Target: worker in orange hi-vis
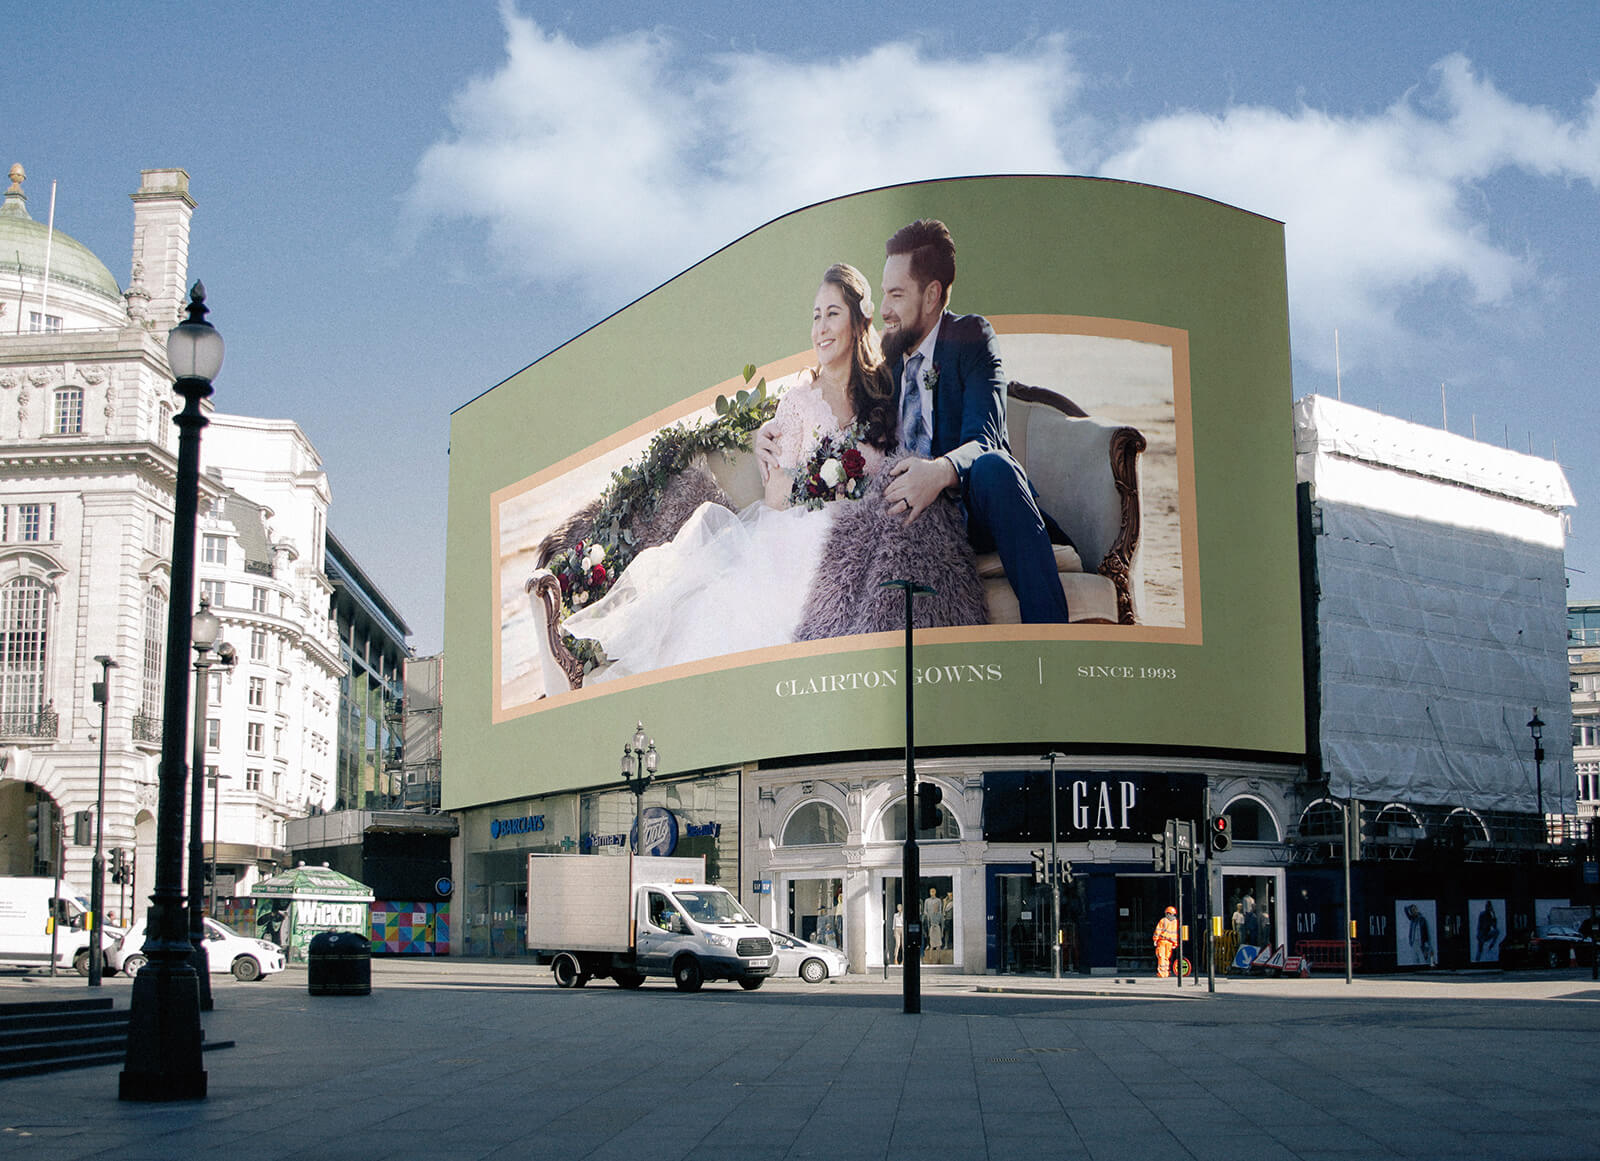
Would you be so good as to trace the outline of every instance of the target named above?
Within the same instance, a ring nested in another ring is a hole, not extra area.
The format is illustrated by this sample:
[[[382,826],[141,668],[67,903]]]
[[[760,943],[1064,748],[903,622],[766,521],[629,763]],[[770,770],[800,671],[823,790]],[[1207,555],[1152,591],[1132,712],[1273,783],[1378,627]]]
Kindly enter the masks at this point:
[[[1171,958],[1177,946],[1179,935],[1178,919],[1175,907],[1169,906],[1155,928],[1153,939],[1157,962],[1157,973],[1159,978],[1169,978],[1171,973]]]

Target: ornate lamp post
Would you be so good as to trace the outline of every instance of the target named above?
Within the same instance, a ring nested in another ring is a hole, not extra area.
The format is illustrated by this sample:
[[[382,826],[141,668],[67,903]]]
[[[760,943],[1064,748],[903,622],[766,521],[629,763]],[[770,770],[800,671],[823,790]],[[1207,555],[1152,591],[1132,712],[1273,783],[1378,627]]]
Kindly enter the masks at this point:
[[[1533,717],[1527,724],[1533,739],[1536,768],[1536,780],[1537,810],[1540,818],[1541,842],[1548,841],[1548,824],[1544,810],[1542,792],[1542,763],[1545,753],[1542,744],[1542,731],[1545,724],[1539,717],[1537,707],[1533,707]]]
[[[221,626],[219,618],[209,610],[209,598],[203,595],[191,625],[192,647],[195,653],[194,709],[187,890],[188,894],[188,935],[193,948],[193,965],[197,974],[201,1011],[209,1011],[214,1007],[209,975],[209,963],[201,903],[204,885],[203,818],[205,792],[206,710],[211,651],[215,645],[218,664],[230,669],[236,662],[236,652],[228,642],[218,642]]]
[[[905,710],[906,732],[905,756],[906,770],[905,823],[906,834],[903,853],[902,892],[904,915],[903,1014],[920,1014],[921,997],[920,966],[924,937],[921,920],[920,852],[916,840],[917,783],[915,770],[913,650],[913,605],[915,595],[934,594],[934,588],[909,580],[897,579],[883,582],[879,587],[901,587],[905,593]]]
[[[630,742],[624,744],[620,767],[621,776],[636,798],[634,856],[642,855],[643,841],[642,806],[643,796],[658,768],[658,755],[653,740],[646,735],[640,721]]]
[[[223,361],[224,343],[206,318],[204,287],[198,281],[192,289],[187,318],[168,333],[168,354],[176,391],[186,403],[174,420],[179,429],[167,634],[157,820],[155,884],[146,920],[145,967],[134,977],[125,1068],[119,1076],[119,1099],[154,1101],[202,1099],[207,1095],[207,1075],[203,1067],[199,998],[183,892],[183,827],[189,683],[190,611],[194,597],[194,566],[199,482],[200,434],[207,421],[200,408]]]
[[[109,671],[118,665],[109,655],[99,655],[94,659],[102,666],[102,679],[93,686],[94,699],[101,707],[100,743],[96,805],[95,848],[92,864],[91,907],[93,918],[90,949],[90,973],[87,986],[98,987],[102,985],[104,956],[102,941],[105,908],[104,891],[105,860],[103,846],[104,830],[103,825],[107,755],[107,732],[109,703]]]

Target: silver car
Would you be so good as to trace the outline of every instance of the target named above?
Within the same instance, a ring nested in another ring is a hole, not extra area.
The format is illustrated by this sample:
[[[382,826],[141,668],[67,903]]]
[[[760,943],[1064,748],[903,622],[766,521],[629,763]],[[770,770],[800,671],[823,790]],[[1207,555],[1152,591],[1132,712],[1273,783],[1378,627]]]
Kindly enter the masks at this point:
[[[775,975],[782,977],[796,976],[809,983],[819,983],[832,976],[843,976],[848,969],[846,956],[838,949],[804,940],[784,932],[773,930],[771,935],[778,962]]]

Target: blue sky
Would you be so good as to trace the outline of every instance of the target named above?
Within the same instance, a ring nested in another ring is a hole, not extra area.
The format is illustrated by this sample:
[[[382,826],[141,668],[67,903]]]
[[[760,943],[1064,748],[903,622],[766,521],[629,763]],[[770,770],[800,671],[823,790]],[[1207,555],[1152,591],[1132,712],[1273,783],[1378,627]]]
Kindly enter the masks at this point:
[[[176,5],[157,0],[139,5],[48,5],[8,18],[7,103],[0,166],[24,163],[36,218],[57,182],[57,227],[88,245],[127,282],[133,193],[141,168],[185,167],[196,199],[190,275],[204,280],[229,352],[215,398],[223,411],[295,419],[321,451],[333,485],[332,527],[400,608],[422,653],[441,648],[449,412],[580,331],[761,222],[822,198],[897,181],[985,172],[1081,173],[1127,178],[1190,190],[1286,221],[1295,396],[1334,392],[1334,330],[1339,330],[1344,400],[1438,427],[1445,384],[1450,430],[1561,460],[1577,497],[1567,555],[1574,597],[1600,596],[1600,479],[1589,429],[1600,338],[1600,12],[1591,0],[1524,5],[1250,4],[871,5],[833,9],[719,3],[698,5],[482,3]]]

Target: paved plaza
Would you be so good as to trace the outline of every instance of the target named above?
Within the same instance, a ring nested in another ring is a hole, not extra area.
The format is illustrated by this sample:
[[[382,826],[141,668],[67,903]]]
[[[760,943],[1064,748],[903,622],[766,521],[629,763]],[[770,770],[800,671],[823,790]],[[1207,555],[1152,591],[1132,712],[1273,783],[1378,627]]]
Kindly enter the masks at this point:
[[[1245,980],[1177,989],[1168,981],[1076,977],[1062,981],[926,973],[922,1014],[904,1015],[898,977],[856,976],[815,986],[776,980],[754,994],[720,983],[686,996],[659,982],[630,993],[604,982],[561,992],[542,968],[502,962],[375,960],[371,997],[309,997],[303,968],[251,985],[216,976],[216,1010],[204,1016],[207,1039],[237,1043],[205,1053],[211,1095],[203,1102],[145,1105],[118,1102],[116,1065],[0,1082],[0,1156],[25,1161],[250,1159],[609,1158],[630,1161],[801,1159],[1158,1159],[1600,1158],[1600,987],[1587,972]],[[80,978],[0,975],[0,1002],[92,995]],[[100,991],[126,1007],[130,982],[113,976]]]

